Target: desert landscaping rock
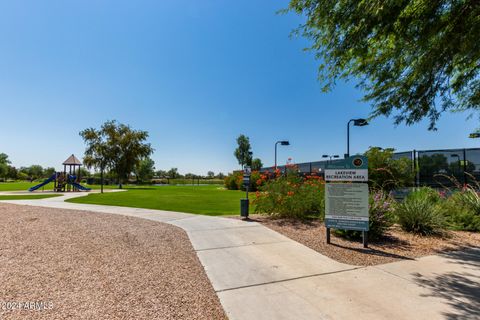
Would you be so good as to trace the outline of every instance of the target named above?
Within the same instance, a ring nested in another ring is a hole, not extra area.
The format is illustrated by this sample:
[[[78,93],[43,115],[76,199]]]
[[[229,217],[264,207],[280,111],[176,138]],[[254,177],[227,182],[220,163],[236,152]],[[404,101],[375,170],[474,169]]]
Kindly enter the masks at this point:
[[[363,248],[361,241],[348,240],[337,236],[332,232],[331,245],[326,244],[326,234],[323,222],[317,219],[304,221],[284,219],[274,219],[259,215],[253,215],[252,219],[316,251],[337,261],[347,264],[361,266],[377,265],[397,261],[412,259],[454,250],[460,250],[471,247],[480,247],[480,234],[475,232],[455,231],[449,231],[445,237],[419,236],[405,232],[396,227],[391,228],[382,240],[371,241],[368,248]]]
[[[118,215],[5,204],[0,204],[0,302],[4,304],[12,302],[45,302],[52,307],[43,311],[25,310],[0,310],[0,319],[214,319],[226,319],[225,315],[217,297],[184,231],[174,226],[148,220]]]

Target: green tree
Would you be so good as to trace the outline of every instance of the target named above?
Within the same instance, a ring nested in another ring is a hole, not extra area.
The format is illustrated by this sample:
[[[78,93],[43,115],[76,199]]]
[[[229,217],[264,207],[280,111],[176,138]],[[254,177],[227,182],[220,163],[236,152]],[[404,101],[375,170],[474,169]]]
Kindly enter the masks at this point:
[[[155,172],[155,175],[159,178],[167,178],[168,176],[168,172],[164,170],[159,170]]]
[[[251,165],[252,159],[251,146],[248,137],[242,134],[237,138],[237,144],[238,146],[235,150],[234,155],[236,158],[239,164],[241,165],[242,169],[246,166]]]
[[[302,34],[313,41],[311,49],[321,62],[319,69],[319,78],[325,91],[330,91],[338,79],[354,79],[359,80],[359,87],[365,90],[364,100],[370,102],[373,107],[372,116],[394,115],[395,123],[413,124],[427,117],[430,121],[430,129],[435,129],[435,124],[441,113],[446,110],[478,110],[480,106],[480,21],[480,2],[473,0],[449,0],[427,1],[409,0],[387,1],[362,1],[352,0],[338,1],[316,0],[291,0],[287,11],[292,11],[306,18],[306,22],[296,30],[296,34]]]
[[[55,168],[51,167],[46,167],[48,168],[44,168],[43,171],[42,176],[46,178],[49,177],[50,177],[56,172]]]
[[[448,162],[447,157],[443,154],[437,154],[425,155],[418,157],[418,165],[421,176],[432,177],[437,174],[448,174]]]
[[[8,168],[7,178],[14,180],[17,180],[18,178],[18,170],[13,166],[9,165]]]
[[[32,181],[33,180],[38,179],[43,177],[44,171],[43,167],[40,165],[31,165],[31,166],[27,168],[27,171],[28,175]]]
[[[215,177],[215,173],[213,171],[209,171],[207,172],[207,176],[209,179],[213,179]]]
[[[365,153],[368,159],[369,179],[369,184],[371,188],[384,190],[386,191],[390,191],[396,188],[408,187],[414,184],[415,173],[413,169],[413,161],[407,158],[393,159],[394,149],[390,148],[383,149],[376,147],[370,147]]]
[[[87,145],[84,160],[85,165],[89,168],[93,166],[101,169],[102,172],[107,167],[114,172],[118,181],[119,188],[122,188],[123,181],[127,180],[129,175],[133,172],[140,160],[153,154],[153,149],[150,144],[145,142],[148,137],[148,132],[140,130],[133,130],[130,126],[113,121],[106,121],[99,130],[92,128],[85,129],[79,133]]]
[[[87,177],[91,177],[92,175],[90,171],[84,167],[81,167],[80,170],[80,176],[83,178]]]
[[[150,181],[152,180],[155,173],[155,164],[153,160],[149,157],[146,157],[139,162],[135,169],[135,173],[137,178],[137,181],[141,182],[145,182]]]
[[[176,168],[172,168],[167,172],[168,178],[173,179],[179,178],[179,176],[178,169]]]
[[[259,170],[263,167],[263,163],[262,162],[259,158],[256,158],[252,160],[251,166],[252,170],[258,171]]]
[[[0,177],[2,178],[6,178],[9,172],[9,166],[10,162],[7,155],[4,153],[0,153]]]

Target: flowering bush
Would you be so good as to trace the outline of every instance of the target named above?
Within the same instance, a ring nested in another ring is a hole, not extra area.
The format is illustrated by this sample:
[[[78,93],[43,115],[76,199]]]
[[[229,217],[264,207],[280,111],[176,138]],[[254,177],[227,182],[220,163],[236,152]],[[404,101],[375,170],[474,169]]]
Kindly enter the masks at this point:
[[[394,206],[395,200],[388,194],[383,191],[376,191],[369,195],[369,226],[368,237],[372,239],[377,239],[383,236],[390,226],[391,227],[394,221]],[[336,230],[336,234],[349,238],[353,238],[357,239],[361,237],[361,231],[343,230]]]
[[[319,176],[308,176],[304,178],[297,175],[293,166],[287,170],[287,175],[282,175],[278,169],[274,173],[276,179],[269,179],[268,175],[264,175],[260,178],[263,185],[259,188],[261,189],[256,194],[256,198],[253,203],[255,204],[255,212],[265,214],[276,217],[303,218],[309,215],[318,215],[323,217],[324,213],[324,182]]]
[[[246,191],[243,182],[243,171],[237,171],[231,174],[224,178],[224,183],[225,187],[229,190],[241,190]],[[258,186],[262,185],[266,181],[261,179],[262,175],[257,171],[252,171],[250,178],[250,182],[249,191],[254,192],[258,190]]]

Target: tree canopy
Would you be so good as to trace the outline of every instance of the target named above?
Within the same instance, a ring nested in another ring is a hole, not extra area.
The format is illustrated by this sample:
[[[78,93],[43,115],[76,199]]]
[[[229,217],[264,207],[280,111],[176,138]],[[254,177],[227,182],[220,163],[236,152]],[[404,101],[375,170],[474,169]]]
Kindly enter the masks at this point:
[[[155,173],[155,165],[154,161],[149,157],[147,157],[139,161],[135,168],[135,173],[137,177],[137,181],[142,182],[146,182],[152,179]]]
[[[150,144],[145,142],[148,137],[148,132],[140,130],[133,130],[130,126],[113,121],[107,121],[102,125],[100,129],[90,128],[81,131],[80,134],[87,145],[84,158],[84,163],[88,168],[93,167],[100,168],[103,172],[103,169],[108,168],[116,174],[119,184],[120,189],[122,184],[135,169],[139,162],[153,153],[153,149]]]
[[[359,81],[359,87],[365,91],[364,100],[373,104],[372,117],[383,115],[394,116],[395,124],[404,123],[409,125],[426,118],[430,121],[429,129],[435,129],[435,125],[441,113],[447,110],[467,110],[477,112],[480,105],[480,2],[473,0],[449,0],[427,1],[423,0],[367,1],[348,0],[342,1],[310,0],[291,0],[288,11],[292,11],[306,17],[306,22],[295,31],[314,41],[311,48],[321,62],[319,69],[319,78],[325,91],[331,90],[337,80],[354,78]]]
[[[262,159],[256,158],[252,160],[251,166],[252,170],[258,171],[259,170],[263,167],[263,164],[261,160]]]
[[[247,165],[251,165],[252,159],[251,147],[250,142],[248,137],[242,134],[237,138],[237,144],[239,146],[235,149],[234,154],[238,162],[242,167],[242,169]]]

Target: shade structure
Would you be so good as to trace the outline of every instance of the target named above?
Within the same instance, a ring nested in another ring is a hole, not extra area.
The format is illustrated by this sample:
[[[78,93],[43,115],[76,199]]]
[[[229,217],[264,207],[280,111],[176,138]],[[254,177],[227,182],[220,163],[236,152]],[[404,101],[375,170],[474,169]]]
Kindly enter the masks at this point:
[[[65,160],[62,164],[63,165],[67,165],[80,166],[82,165],[81,161],[72,154],[72,155]]]

